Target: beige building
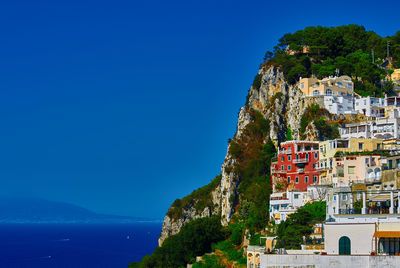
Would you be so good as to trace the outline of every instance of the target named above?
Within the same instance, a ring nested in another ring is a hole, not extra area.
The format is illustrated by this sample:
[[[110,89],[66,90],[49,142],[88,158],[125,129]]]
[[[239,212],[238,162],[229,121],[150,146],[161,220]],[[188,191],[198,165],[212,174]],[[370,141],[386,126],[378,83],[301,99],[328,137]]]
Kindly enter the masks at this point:
[[[391,76],[392,81],[396,81],[400,80],[400,69],[395,69]]]
[[[335,187],[348,186],[352,183],[352,184],[359,183],[368,183],[379,182],[382,176],[382,169],[380,161],[381,157],[378,155],[345,155],[347,156],[337,157],[333,158],[333,164],[332,175],[330,183]]]
[[[304,78],[300,79],[299,83],[299,87],[302,92],[307,96],[353,96],[354,87],[353,83],[350,77],[346,76],[341,76],[339,77],[332,77],[324,78],[320,80],[316,78]]]
[[[319,142],[319,158],[318,169],[320,172],[320,184],[331,184],[332,182],[334,162],[334,157],[337,152],[356,152],[371,151],[381,150],[383,147],[383,140],[379,139],[352,138],[351,138],[347,140],[339,139],[325,141]]]
[[[248,246],[247,249],[247,267],[250,268],[256,268],[260,267],[260,254],[262,254],[266,252],[266,247],[258,246]]]

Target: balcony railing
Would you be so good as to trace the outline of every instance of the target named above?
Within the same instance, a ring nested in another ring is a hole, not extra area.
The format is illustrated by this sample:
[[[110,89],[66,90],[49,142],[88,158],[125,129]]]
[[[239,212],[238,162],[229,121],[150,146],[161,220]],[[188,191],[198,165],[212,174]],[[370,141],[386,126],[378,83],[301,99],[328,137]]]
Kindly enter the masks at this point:
[[[304,168],[299,168],[297,169],[298,173],[304,173]]]
[[[286,175],[287,171],[285,170],[277,170],[274,169],[270,171],[275,174],[276,173],[285,173]]]
[[[389,208],[381,208],[377,207],[375,208],[366,208],[366,214],[390,214],[389,212]],[[347,215],[347,214],[351,215],[358,214],[362,214],[361,209],[339,209],[339,213],[337,214]]]
[[[307,158],[297,158],[299,159],[294,159],[293,162],[295,164],[304,163],[308,163],[309,161],[309,159]]]

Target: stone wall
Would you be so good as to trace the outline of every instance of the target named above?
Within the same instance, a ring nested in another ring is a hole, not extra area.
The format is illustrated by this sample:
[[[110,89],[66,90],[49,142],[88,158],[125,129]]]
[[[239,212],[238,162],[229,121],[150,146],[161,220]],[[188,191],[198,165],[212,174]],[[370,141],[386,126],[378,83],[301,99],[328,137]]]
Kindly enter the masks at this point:
[[[360,255],[358,256],[354,255],[350,256],[330,255],[272,255],[263,254],[260,256],[261,268],[310,268],[340,267],[341,268],[365,268],[372,267],[370,268],[391,267],[400,267],[400,257],[396,256],[376,256]]]

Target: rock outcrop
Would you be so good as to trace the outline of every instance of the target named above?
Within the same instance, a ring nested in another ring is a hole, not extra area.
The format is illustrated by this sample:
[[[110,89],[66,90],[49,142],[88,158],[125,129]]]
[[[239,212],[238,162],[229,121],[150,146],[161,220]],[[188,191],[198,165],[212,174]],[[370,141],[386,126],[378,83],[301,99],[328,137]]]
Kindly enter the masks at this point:
[[[316,100],[312,98],[304,98],[303,95],[296,85],[289,85],[285,79],[283,73],[279,71],[279,68],[262,66],[258,73],[258,77],[262,79],[257,89],[253,84],[248,93],[246,106],[240,109],[236,133],[234,139],[239,139],[243,133],[246,126],[252,120],[249,112],[250,108],[261,112],[264,117],[270,121],[270,131],[269,136],[276,144],[281,141],[285,140],[287,128],[290,127],[293,133],[294,139],[299,139],[299,133],[300,121],[305,109],[311,104],[316,103]],[[159,246],[169,236],[178,233],[181,227],[191,220],[203,217],[220,214],[221,216],[221,222],[224,226],[228,224],[234,212],[233,201],[237,196],[237,190],[240,183],[239,175],[234,172],[235,159],[229,153],[229,146],[228,151],[221,169],[221,178],[220,185],[215,188],[211,193],[213,209],[206,208],[199,214],[194,208],[196,201],[192,202],[191,206],[185,207],[181,217],[174,219],[166,215],[164,219],[161,235],[159,239]],[[309,139],[315,138],[318,133],[311,127],[313,131],[310,130],[307,134]]]

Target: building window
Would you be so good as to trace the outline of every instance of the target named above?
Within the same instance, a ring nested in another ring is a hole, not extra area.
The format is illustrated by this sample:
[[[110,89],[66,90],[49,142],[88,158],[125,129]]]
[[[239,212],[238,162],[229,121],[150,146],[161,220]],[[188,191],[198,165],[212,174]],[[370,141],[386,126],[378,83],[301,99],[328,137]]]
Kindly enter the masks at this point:
[[[348,169],[348,174],[355,174],[355,166],[349,166]]]
[[[314,90],[313,93],[314,96],[319,96],[319,91],[318,90]]]
[[[301,89],[304,89],[304,83],[301,83]]]
[[[333,200],[336,201],[336,196],[335,194]]]
[[[292,170],[291,169],[291,165],[288,165],[288,171]]]
[[[291,161],[291,155],[288,155],[288,161]]]
[[[314,159],[318,159],[318,153],[315,153],[314,157],[316,158]]]
[[[318,177],[317,175],[314,175],[313,179],[313,183],[317,183]]]
[[[288,176],[287,179],[288,183],[290,183],[291,178]]]
[[[331,96],[332,94],[332,90],[330,89],[326,89],[325,94],[326,95]]]
[[[284,165],[281,165],[281,169],[282,171],[285,170]]]
[[[295,180],[296,184],[299,183],[299,177],[296,177]]]
[[[377,150],[380,150],[381,146],[381,144],[377,144]]]
[[[284,162],[284,156],[281,156],[281,162]]]
[[[347,196],[344,194],[343,196],[342,194],[342,199],[343,201],[347,200]]]
[[[352,84],[350,83],[346,85],[349,87],[347,88],[351,89],[352,88]]]
[[[305,183],[308,183],[308,176],[305,176]]]
[[[298,199],[299,198],[299,194],[294,194],[294,199]]]
[[[360,142],[359,145],[359,150],[363,150],[363,143]]]

